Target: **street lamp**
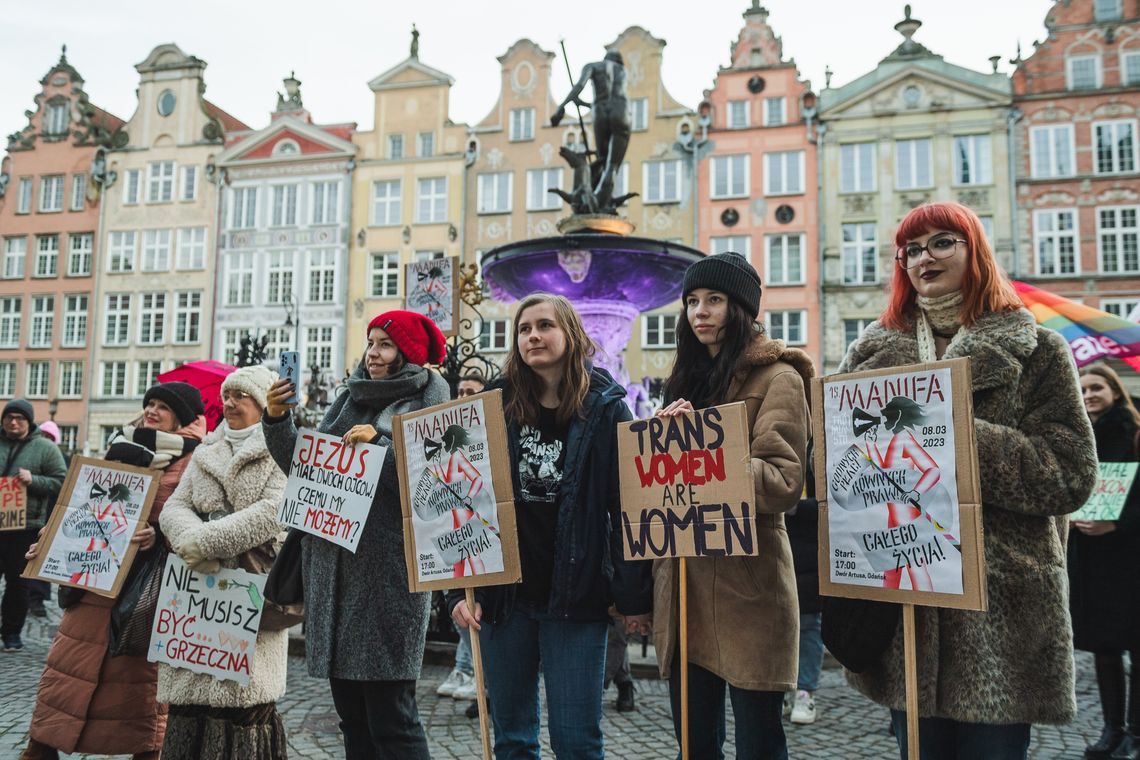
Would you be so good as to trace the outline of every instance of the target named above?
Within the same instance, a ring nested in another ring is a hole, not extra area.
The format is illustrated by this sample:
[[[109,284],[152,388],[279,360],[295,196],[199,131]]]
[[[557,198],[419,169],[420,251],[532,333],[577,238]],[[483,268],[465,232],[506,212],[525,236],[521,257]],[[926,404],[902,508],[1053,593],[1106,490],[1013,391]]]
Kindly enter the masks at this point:
[[[691,161],[692,191],[693,232],[693,248],[699,247],[699,222],[697,196],[699,191],[699,163],[704,156],[711,151],[713,144],[708,138],[708,129],[712,122],[711,113],[711,105],[707,101],[700,104],[698,112],[698,118],[697,122],[700,132],[699,139],[694,135],[690,124],[686,121],[681,124],[677,140],[675,146],[681,151],[690,155]]]
[[[59,402],[57,398],[51,398],[49,402],[48,408],[50,420],[54,422],[55,415],[57,414],[59,406]]]

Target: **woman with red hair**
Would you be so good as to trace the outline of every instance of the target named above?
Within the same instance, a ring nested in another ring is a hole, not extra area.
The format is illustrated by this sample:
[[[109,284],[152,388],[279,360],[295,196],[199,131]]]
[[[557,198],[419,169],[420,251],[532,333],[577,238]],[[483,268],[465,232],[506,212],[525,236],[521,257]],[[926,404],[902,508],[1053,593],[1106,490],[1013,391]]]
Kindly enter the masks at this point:
[[[988,596],[988,611],[979,612],[923,607],[916,609],[921,759],[983,757],[992,760],[1021,760],[1028,755],[1030,724],[1064,724],[1074,719],[1076,707],[1064,544],[1067,533],[1065,516],[1085,503],[1098,476],[1095,443],[1082,402],[1075,366],[1066,342],[1053,331],[1037,326],[999,267],[977,216],[961,204],[947,202],[918,206],[903,219],[896,233],[896,262],[887,309],[850,348],[839,372],[850,372],[969,357],[981,490]],[[889,648],[869,670],[848,677],[863,694],[891,709],[902,758],[906,758],[906,700],[902,638],[897,631]]]

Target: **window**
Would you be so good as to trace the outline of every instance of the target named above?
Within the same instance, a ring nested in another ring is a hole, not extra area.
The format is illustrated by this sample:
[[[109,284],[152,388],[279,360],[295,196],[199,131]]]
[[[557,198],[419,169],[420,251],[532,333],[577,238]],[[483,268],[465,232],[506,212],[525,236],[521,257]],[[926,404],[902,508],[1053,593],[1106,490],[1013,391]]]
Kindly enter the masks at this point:
[[[1113,316],[1123,319],[1128,319],[1137,308],[1140,307],[1140,298],[1102,298],[1100,302],[1100,309],[1105,312]]]
[[[498,172],[496,173],[481,173],[477,175],[477,213],[502,213],[511,212],[512,172]]]
[[[288,328],[278,327],[280,328],[270,328],[265,331],[265,336],[267,339],[265,351],[267,359],[274,360],[278,359],[282,351],[291,350],[293,347],[291,332]]]
[[[491,319],[482,321],[481,330],[479,336],[479,350],[487,352],[496,352],[508,350],[511,327],[511,321],[507,319]]]
[[[153,203],[170,202],[174,195],[175,161],[161,161],[148,164],[148,178],[147,203]]]
[[[28,348],[51,348],[54,326],[54,297],[50,295],[38,295],[31,298],[30,327],[28,339]]]
[[[134,169],[124,171],[123,194],[122,204],[127,205],[136,205],[140,202],[141,180],[141,170]]]
[[[1030,131],[1031,141],[1031,175],[1035,178],[1070,176],[1074,173],[1073,128],[1071,124],[1032,127]]]
[[[932,183],[931,150],[931,140],[927,138],[896,141],[896,188],[902,190],[931,187]]]
[[[72,175],[72,187],[70,211],[82,211],[85,207],[85,197],[87,182],[87,176],[85,172]]]
[[[979,215],[979,221],[980,221],[987,240],[992,247],[994,243],[993,228],[993,216],[985,216]]]
[[[102,425],[100,428],[101,449],[106,450],[109,446],[111,441],[121,430],[121,426],[112,426]]]
[[[404,159],[404,140],[402,134],[393,134],[388,136],[388,158],[392,160]]]
[[[863,332],[873,321],[873,319],[865,318],[857,319],[843,319],[843,335],[845,350],[856,340],[861,336]]]
[[[629,162],[623,162],[614,176],[614,183],[612,197],[616,198],[629,193]]]
[[[83,361],[60,361],[59,366],[59,378],[58,395],[62,398],[81,398],[83,387]]]
[[[252,301],[253,259],[252,252],[230,253],[227,260],[227,286],[226,305],[250,305]]]
[[[875,143],[856,143],[840,145],[840,160],[841,166],[840,191],[845,193],[852,192],[870,192],[876,190],[875,173]]]
[[[725,156],[713,156],[710,165],[710,197],[714,199],[727,198],[747,197],[749,193],[749,156],[745,154]]]
[[[1080,55],[1067,58],[1068,87],[1073,90],[1084,89],[1096,89],[1100,87],[1100,59],[1098,55]]]
[[[181,168],[180,191],[179,197],[181,201],[193,201],[197,199],[198,185],[198,166],[184,166]]]
[[[778,285],[799,284],[803,283],[803,236],[799,234],[766,235],[766,260],[765,271],[768,285]]]
[[[131,294],[109,294],[106,299],[106,305],[104,317],[104,332],[103,345],[108,346],[126,346],[129,341],[129,327]]]
[[[49,395],[50,383],[50,361],[28,361],[26,367],[27,376],[26,380],[25,395],[30,398],[45,398]]]
[[[447,218],[447,179],[443,177],[435,178],[419,179],[418,184],[416,223],[444,223]]]
[[[785,99],[782,97],[769,97],[764,99],[764,122],[766,126],[777,126],[785,124],[786,120],[785,107]]]
[[[1100,174],[1111,173],[1132,172],[1136,171],[1135,150],[1135,122],[1131,121],[1098,122],[1094,126],[1096,145],[1096,173]]]
[[[29,177],[21,177],[19,180],[17,200],[17,214],[24,214],[30,213],[32,205],[33,187],[33,179]]]
[[[157,360],[137,361],[136,387],[135,396],[144,396],[147,390],[158,382],[157,377],[162,371],[162,362]]]
[[[222,332],[222,336],[220,348],[222,351],[222,361],[229,364],[236,364],[236,356],[240,346],[240,340],[246,331],[234,329],[227,329]]]
[[[1133,206],[1097,208],[1097,229],[1098,251],[1101,271],[1105,273],[1130,272],[1140,271],[1140,253],[1138,249],[1138,211],[1140,207]]]
[[[648,129],[648,98],[643,97],[629,99],[629,113],[631,128],[632,131],[643,131]]]
[[[7,279],[16,279],[24,277],[24,273],[27,248],[27,237],[22,237],[5,238],[5,252],[3,276]]]
[[[875,223],[842,224],[842,257],[844,277],[844,284],[866,284],[878,282],[878,263],[876,233]]]
[[[388,180],[373,182],[372,191],[371,224],[375,226],[392,226],[400,224],[402,215],[401,206],[401,180]]]
[[[1140,52],[1130,52],[1122,55],[1121,67],[1122,69],[1122,83],[1126,86],[1134,86],[1140,83]]]
[[[1039,275],[1075,274],[1078,270],[1076,216],[1075,210],[1042,210],[1034,213],[1035,248],[1037,255],[1037,270]]]
[[[173,112],[177,102],[177,97],[171,89],[165,89],[160,94],[156,104],[156,109],[162,118],[170,116]]]
[[[63,210],[64,196],[64,175],[49,175],[41,177],[39,212],[57,212]]]
[[[0,348],[15,348],[19,346],[21,327],[21,313],[22,305],[20,296],[0,297]]]
[[[509,119],[509,140],[512,141],[534,140],[535,110],[533,107],[523,108],[511,109]]]
[[[728,102],[727,124],[725,125],[730,129],[740,129],[749,127],[749,100],[733,100]]]
[[[169,271],[170,267],[172,234],[170,229],[152,229],[143,231],[143,240],[140,271],[146,272]]]
[[[746,236],[716,236],[710,238],[711,253],[716,254],[728,252],[735,252],[741,254],[747,259],[751,260],[750,251],[750,237]]]
[[[79,439],[79,429],[78,425],[63,425],[59,425],[61,440],[59,446],[65,451],[73,453],[79,451],[78,437]]]
[[[43,131],[45,135],[56,136],[65,136],[68,130],[69,118],[70,102],[60,102],[47,105],[45,116],[43,120]]]
[[[307,327],[307,338],[305,356],[305,367],[317,366],[323,369],[331,369],[332,365],[334,327]]]
[[[430,157],[434,155],[434,133],[430,132],[420,132],[417,137],[417,153],[419,157]]]
[[[660,203],[679,202],[681,198],[682,182],[682,169],[680,159],[673,160],[651,161],[644,162],[644,171],[645,175],[643,203]]]
[[[335,291],[336,249],[331,249],[309,251],[308,274],[308,302],[313,303],[328,303],[334,301]],[[320,366],[328,366],[324,364]]]
[[[527,171],[527,203],[526,207],[528,211],[556,210],[562,208],[562,198],[554,193],[548,192],[549,188],[562,189],[562,183],[563,173],[561,167],[552,169],[533,169]],[[614,196],[618,195],[615,182]]]
[[[183,228],[179,230],[177,254],[175,263],[176,269],[185,270],[204,269],[206,256],[206,234],[207,230],[204,226],[194,228]]]
[[[1100,22],[1120,19],[1122,15],[1122,0],[1094,0],[1094,17],[1096,21]]]
[[[273,202],[272,213],[272,226],[296,226],[297,213],[298,184],[289,184],[287,185],[275,185],[272,189]]]
[[[790,151],[765,154],[765,195],[773,195],[800,194],[804,192],[804,151]]]
[[[677,314],[646,314],[643,319],[642,349],[671,349],[676,347],[676,337],[675,333]]]
[[[63,329],[61,337],[61,346],[70,348],[83,347],[86,342],[89,296],[85,294],[65,295],[63,317]]]
[[[398,282],[399,268],[399,258],[397,253],[372,253],[371,258],[371,270],[370,279],[371,285],[370,296],[376,298],[393,298],[399,296]]]
[[[287,298],[291,299],[294,291],[293,284],[294,260],[293,251],[271,251],[267,257],[267,289],[265,303],[270,304],[282,304],[286,302]]]
[[[773,339],[783,340],[789,345],[802,345],[806,344],[805,333],[806,312],[795,310],[765,312],[765,318],[769,335]]]
[[[175,295],[174,326],[173,343],[178,344],[195,344],[200,342],[202,291],[177,291]]]
[[[339,198],[339,183],[335,181],[313,182],[312,224],[336,224],[338,220]]]
[[[231,221],[231,228],[251,228],[256,226],[256,211],[257,187],[243,187],[233,189],[233,199]]]
[[[92,270],[93,250],[93,233],[74,233],[69,236],[68,263],[67,272],[68,276],[89,276]]]
[[[954,183],[961,185],[981,185],[992,184],[992,153],[990,135],[966,135],[954,137]]]
[[[14,397],[16,384],[15,380],[16,364],[13,362],[2,362],[0,365],[0,397]]]
[[[102,367],[102,375],[101,392],[103,397],[126,397],[126,382],[127,362],[117,361],[119,362],[103,362]]]
[[[413,255],[415,263],[420,263],[430,261],[434,259],[440,259],[444,258],[444,253],[440,250],[418,250]]]
[[[43,235],[37,237],[37,243],[34,276],[38,278],[54,277],[58,276],[59,242],[59,235]]]
[[[139,327],[138,344],[143,345],[154,345],[163,343],[165,339],[166,293],[142,293],[139,318]]]

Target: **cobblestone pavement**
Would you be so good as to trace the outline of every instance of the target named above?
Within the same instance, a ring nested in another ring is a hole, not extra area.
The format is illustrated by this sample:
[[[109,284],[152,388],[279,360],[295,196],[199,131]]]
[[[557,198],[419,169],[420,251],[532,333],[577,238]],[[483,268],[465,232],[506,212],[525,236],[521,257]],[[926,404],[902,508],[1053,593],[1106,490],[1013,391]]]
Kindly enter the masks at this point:
[[[787,726],[792,759],[898,758],[893,739],[887,735],[888,714],[847,687],[838,668],[825,669],[817,697],[818,721],[812,726]],[[0,759],[16,759],[25,743],[38,680],[59,612],[54,609],[47,620],[31,618],[25,632],[25,650],[0,656]],[[639,679],[637,685],[638,712],[618,713],[613,707],[614,690],[606,694],[604,721],[607,757],[621,760],[675,757],[666,683],[657,680]],[[290,658],[288,692],[279,704],[289,737],[290,758],[338,758],[343,756],[337,721],[326,682],[308,677],[301,658]],[[463,716],[467,703],[435,697],[434,689],[449,671],[445,666],[427,665],[418,689],[420,711],[427,729],[433,759],[479,757],[478,721]],[[1077,654],[1079,722],[1065,727],[1035,727],[1030,757],[1036,759],[1080,758],[1087,740],[1099,733],[1100,714],[1089,655]],[[544,756],[553,758],[544,725],[543,744]],[[734,757],[730,724],[727,757]]]

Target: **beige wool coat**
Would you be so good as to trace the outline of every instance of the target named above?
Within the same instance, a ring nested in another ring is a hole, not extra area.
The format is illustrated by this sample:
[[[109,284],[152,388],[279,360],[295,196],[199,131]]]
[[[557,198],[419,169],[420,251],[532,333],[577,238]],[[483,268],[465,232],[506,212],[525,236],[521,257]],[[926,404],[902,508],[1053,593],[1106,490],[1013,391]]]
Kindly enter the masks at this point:
[[[799,613],[791,549],[782,514],[796,505],[802,493],[810,419],[806,389],[815,369],[808,354],[760,334],[742,356],[727,399],[746,403],[755,491],[757,556],[687,558],[688,642],[689,661],[717,675],[735,687],[760,691],[787,691],[795,689],[798,663]],[[661,677],[669,675],[678,644],[678,560],[654,561],[654,639]]]
[[[946,350],[944,358],[969,357],[979,463],[989,611],[981,612],[916,607],[916,637],[920,716],[990,724],[1029,723],[1064,724],[1075,718],[1074,668],[1064,545],[1066,515],[1086,502],[1098,476],[1094,436],[1083,404],[1075,366],[1069,347],[1057,333],[1037,326],[1031,313],[1024,310],[984,314],[973,326],[961,328]],[[919,362],[915,333],[894,331],[875,321],[849,349],[840,372],[886,368]],[[847,676],[853,685],[872,700],[895,709],[906,709],[901,632],[877,665],[862,674]]]

